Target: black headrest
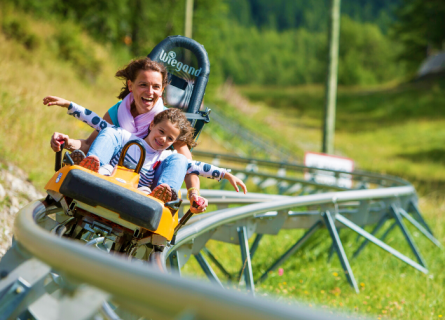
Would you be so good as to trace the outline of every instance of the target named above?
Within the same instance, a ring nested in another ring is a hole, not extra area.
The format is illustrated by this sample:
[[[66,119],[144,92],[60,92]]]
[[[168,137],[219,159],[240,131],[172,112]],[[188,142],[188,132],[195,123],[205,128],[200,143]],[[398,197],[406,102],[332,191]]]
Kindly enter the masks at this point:
[[[183,36],[170,36],[165,39],[156,46],[148,56],[151,60],[163,63],[166,67],[169,73],[170,84],[166,89],[167,104],[174,107],[180,108],[189,113],[196,113],[200,108],[204,96],[210,70],[210,65],[207,53],[203,46],[194,40]]]

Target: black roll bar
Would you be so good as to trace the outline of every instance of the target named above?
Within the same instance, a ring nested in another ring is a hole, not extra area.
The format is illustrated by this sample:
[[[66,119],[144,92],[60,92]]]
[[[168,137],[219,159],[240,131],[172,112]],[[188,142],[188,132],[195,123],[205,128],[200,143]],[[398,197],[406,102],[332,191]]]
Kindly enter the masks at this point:
[[[198,62],[198,66],[201,70],[200,74],[196,78],[191,98],[187,109],[187,113],[196,113],[199,111],[204,95],[210,72],[210,64],[207,53],[203,45],[200,44],[194,40],[183,36],[178,35],[176,36],[170,36],[165,39],[155,46],[148,56],[151,60],[161,62],[160,57],[162,51],[167,52],[174,48],[184,48],[190,50],[196,57]]]

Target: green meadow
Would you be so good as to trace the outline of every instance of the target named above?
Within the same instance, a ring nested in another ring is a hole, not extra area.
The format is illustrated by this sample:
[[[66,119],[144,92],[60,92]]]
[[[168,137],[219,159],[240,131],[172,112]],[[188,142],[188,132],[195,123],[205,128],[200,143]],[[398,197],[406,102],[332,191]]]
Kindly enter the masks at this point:
[[[0,119],[0,161],[13,162],[27,172],[31,181],[41,189],[53,173],[54,154],[49,147],[50,136],[55,131],[63,132],[75,137],[87,137],[91,130],[85,125],[66,115],[65,110],[43,106],[42,98],[47,95],[57,95],[76,102],[101,114],[116,102],[121,83],[114,76],[115,71],[131,58],[128,52],[116,52],[106,45],[100,45],[87,34],[70,22],[36,20],[30,15],[0,6],[1,31],[0,36]],[[445,80],[439,78],[429,81],[398,83],[369,87],[340,87],[338,91],[335,142],[335,154],[352,158],[359,169],[399,176],[414,184],[419,194],[421,211],[439,240],[445,244],[445,204],[443,193],[445,186],[444,157],[445,117],[442,111],[445,101]],[[444,315],[445,253],[435,247],[415,230],[409,228],[431,271],[424,275],[372,245],[368,246],[358,258],[350,261],[360,288],[360,295],[354,292],[344,278],[340,264],[335,256],[328,262],[329,241],[327,231],[323,230],[282,266],[282,273],[272,272],[265,282],[256,286],[258,296],[272,296],[291,304],[304,305],[377,318],[408,319],[440,319]],[[206,102],[218,113],[292,153],[296,161],[302,162],[305,151],[320,152],[323,120],[324,90],[321,85],[279,86],[222,86],[219,93],[206,94]],[[290,246],[303,234],[303,230],[282,231],[277,237],[265,236],[253,261],[255,278],[259,276]],[[227,138],[231,135],[212,121],[204,130],[198,149],[223,153],[248,152],[247,141],[233,141],[228,147]],[[239,247],[211,241],[208,247],[235,278],[241,266]],[[400,231],[394,230],[387,239],[387,243],[408,256],[414,258]],[[350,232],[343,232],[341,236],[347,255],[351,256],[358,244],[356,236]],[[192,258],[182,271],[187,276],[204,278],[203,272]],[[203,187],[219,187],[207,181],[202,181]],[[236,279],[229,286],[237,286]]]
[[[352,158],[358,169],[399,176],[410,181],[417,189],[423,214],[438,239],[444,244],[445,238],[445,203],[443,193],[445,177],[443,139],[445,135],[445,121],[440,110],[445,104],[445,79],[439,78],[428,81],[394,84],[378,87],[340,87],[338,93],[335,140],[335,154]],[[274,272],[262,283],[256,286],[257,295],[274,296],[291,304],[301,304],[360,315],[368,315],[372,317],[398,319],[439,319],[445,316],[443,286],[445,279],[442,271],[445,264],[445,255],[442,249],[437,248],[415,229],[410,227],[410,231],[427,263],[430,274],[424,275],[373,245],[369,245],[357,258],[350,260],[354,274],[360,286],[360,295],[354,292],[342,274],[342,269],[336,255],[328,262],[330,242],[327,230],[320,230],[314,238],[281,266],[283,273]],[[324,99],[323,86],[276,87],[242,86],[223,90],[214,109],[254,132],[258,135],[294,152],[295,158],[302,161],[305,151],[320,152],[321,148]],[[253,260],[254,278],[258,278],[279,257],[303,235],[303,230],[280,231],[279,236],[265,236]],[[207,246],[236,279],[241,266],[241,257],[237,246],[212,242]],[[400,230],[394,229],[386,240],[388,244],[409,257],[415,259]],[[350,258],[361,242],[352,231],[344,231],[341,236],[347,254]],[[185,266],[186,274],[204,276],[198,264],[193,259]],[[218,275],[224,280],[224,275],[217,270]]]

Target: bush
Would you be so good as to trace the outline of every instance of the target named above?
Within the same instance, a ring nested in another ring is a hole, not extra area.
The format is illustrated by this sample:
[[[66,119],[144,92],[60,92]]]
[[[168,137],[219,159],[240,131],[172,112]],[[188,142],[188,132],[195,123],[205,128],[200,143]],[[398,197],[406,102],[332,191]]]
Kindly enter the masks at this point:
[[[76,66],[80,76],[84,78],[88,78],[93,81],[100,72],[102,68],[102,62],[98,59],[97,59],[93,48],[89,48],[87,44],[82,39],[80,29],[72,26],[67,26],[59,29],[55,36],[55,40],[57,44],[59,56],[63,59],[72,63]]]
[[[31,51],[37,49],[40,44],[40,38],[35,34],[30,31],[30,28],[26,20],[22,20],[14,17],[5,17],[2,23],[2,30],[6,37],[10,39],[14,39],[26,47],[25,48]]]

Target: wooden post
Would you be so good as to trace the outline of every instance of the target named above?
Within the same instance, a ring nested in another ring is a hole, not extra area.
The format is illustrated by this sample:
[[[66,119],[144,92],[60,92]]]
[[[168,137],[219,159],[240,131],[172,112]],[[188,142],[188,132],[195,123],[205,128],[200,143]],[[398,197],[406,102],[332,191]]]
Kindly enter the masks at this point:
[[[341,0],[330,0],[331,5],[330,10],[329,35],[329,45],[328,68],[328,74],[326,84],[326,92],[325,109],[324,118],[322,153],[332,154],[334,150],[335,115],[336,109],[337,84],[338,64],[339,39],[340,19],[340,4]]]
[[[193,10],[194,0],[186,0],[185,17],[184,35],[189,38],[192,38],[192,32],[193,14]]]

